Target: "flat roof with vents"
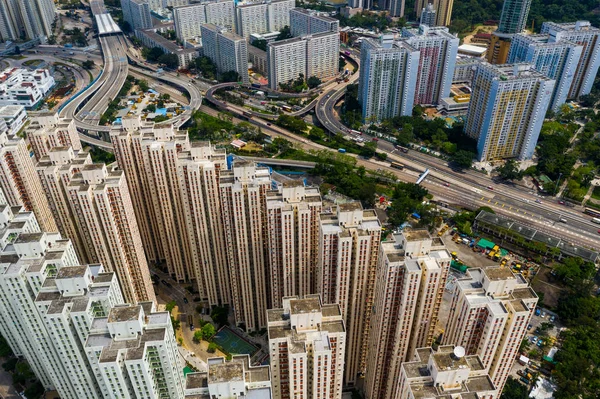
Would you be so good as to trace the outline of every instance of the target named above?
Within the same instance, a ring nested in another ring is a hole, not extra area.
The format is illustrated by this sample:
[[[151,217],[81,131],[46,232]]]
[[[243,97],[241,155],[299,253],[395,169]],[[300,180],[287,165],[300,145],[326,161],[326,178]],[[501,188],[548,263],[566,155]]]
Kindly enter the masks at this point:
[[[106,35],[118,33],[122,33],[121,29],[117,25],[112,18],[110,14],[106,13],[102,14],[99,14],[95,16],[97,26],[99,35]]]

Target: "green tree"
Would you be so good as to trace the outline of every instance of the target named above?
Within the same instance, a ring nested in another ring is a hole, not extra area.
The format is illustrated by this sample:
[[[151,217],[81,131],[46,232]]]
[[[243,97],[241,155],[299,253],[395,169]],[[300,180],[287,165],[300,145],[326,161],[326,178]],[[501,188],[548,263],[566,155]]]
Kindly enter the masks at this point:
[[[304,133],[307,130],[308,126],[304,120],[304,119],[298,117],[282,114],[278,118],[276,122],[280,126],[293,132],[293,133],[300,134]]]
[[[238,82],[242,79],[241,78],[238,72],[234,70],[230,70],[220,75],[220,79],[218,79],[222,82]]]
[[[35,376],[31,369],[29,365],[26,361],[22,361],[17,363],[15,369],[13,373],[13,384],[18,384],[23,385],[34,378]]]
[[[520,180],[523,175],[519,169],[518,165],[516,161],[511,159],[507,161],[502,165],[496,168],[495,170],[503,180]]]
[[[366,143],[362,146],[360,151],[360,155],[366,158],[370,158],[374,156],[376,152],[377,145],[376,143],[371,141]]]
[[[201,56],[194,59],[194,66],[206,79],[213,80],[216,78],[217,70],[216,66],[213,61],[209,58],[205,56]]]
[[[0,357],[8,357],[13,355],[12,349],[8,343],[2,335],[0,335]]]
[[[460,150],[451,156],[451,162],[459,168],[464,169],[470,168],[472,166],[475,155],[473,152],[462,150]]]
[[[208,346],[207,351],[209,353],[215,353],[217,349],[217,345],[215,344],[216,343],[210,342]]]
[[[292,38],[290,27],[286,25],[283,28],[279,30],[279,34],[276,39],[276,41],[284,40],[287,39]]]
[[[324,139],[325,137],[325,131],[322,129],[315,126],[312,126],[309,133],[309,138],[314,141],[319,141]]]
[[[87,61],[83,61],[82,66],[85,69],[90,70],[94,68],[95,64],[92,60],[85,60]]]
[[[216,333],[216,331],[214,327],[211,323],[207,323],[202,327],[200,331],[202,335],[202,338],[207,341],[213,337]]]
[[[143,80],[138,80],[137,83],[141,91],[146,92],[149,90],[149,86],[147,80],[141,79]]]
[[[41,399],[45,391],[44,387],[40,381],[36,379],[35,383],[31,384],[28,388],[25,389],[24,394],[28,399]]]
[[[267,49],[268,42],[264,39],[259,39],[252,42],[251,45],[261,50],[266,51]]]
[[[318,86],[322,83],[321,79],[315,76],[311,76],[307,81],[308,87],[312,89]]]
[[[159,56],[157,60],[159,64],[164,64],[167,68],[172,69],[176,69],[179,65],[179,60],[176,54],[167,53],[169,54],[163,54]]]
[[[169,302],[165,305],[165,309],[167,312],[171,312],[177,305],[177,304],[175,300],[173,300]]]
[[[155,104],[151,103],[152,104],[148,104],[144,109],[145,112],[152,112],[152,113],[156,111],[156,107],[157,108]]]
[[[146,49],[142,53],[143,56],[145,54],[146,59],[149,61],[154,62],[158,61],[161,56],[164,55],[164,51],[159,47],[154,47],[150,49]]]
[[[229,309],[227,305],[223,306],[225,307],[214,306],[212,310],[210,315],[214,323],[215,322],[219,327],[219,328],[225,325],[228,325],[228,317]]]
[[[526,386],[522,384],[517,380],[511,377],[508,377],[502,392],[500,399],[528,399],[528,390]]]
[[[407,221],[409,215],[416,212],[424,213],[427,209],[422,206],[423,199],[429,192],[421,186],[411,183],[407,183],[401,182],[396,185],[392,198],[392,203],[388,211],[388,216],[390,224],[397,227]]]

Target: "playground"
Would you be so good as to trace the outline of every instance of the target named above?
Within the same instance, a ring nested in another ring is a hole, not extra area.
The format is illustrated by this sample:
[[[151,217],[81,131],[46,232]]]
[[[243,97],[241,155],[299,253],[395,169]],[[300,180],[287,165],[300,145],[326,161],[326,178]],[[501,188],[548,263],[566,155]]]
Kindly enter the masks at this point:
[[[233,355],[238,354],[247,354],[251,356],[258,351],[258,347],[249,342],[228,327],[226,326],[221,328],[213,338],[213,341],[220,346],[226,351]]]

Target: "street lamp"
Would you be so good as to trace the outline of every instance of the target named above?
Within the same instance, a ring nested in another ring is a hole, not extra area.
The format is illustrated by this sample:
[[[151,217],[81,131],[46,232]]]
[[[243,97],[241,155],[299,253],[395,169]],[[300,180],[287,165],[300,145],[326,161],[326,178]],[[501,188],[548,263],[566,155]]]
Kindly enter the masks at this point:
[[[555,189],[554,195],[556,195],[557,190],[558,186],[559,183],[562,176],[562,172],[558,174],[560,175],[559,176],[556,184]]]

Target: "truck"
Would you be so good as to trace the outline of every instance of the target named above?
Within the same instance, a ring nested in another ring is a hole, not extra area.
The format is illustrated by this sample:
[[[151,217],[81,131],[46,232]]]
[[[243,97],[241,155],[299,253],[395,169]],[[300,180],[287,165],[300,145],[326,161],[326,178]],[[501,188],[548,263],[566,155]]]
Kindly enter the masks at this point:
[[[346,149],[342,148],[339,148],[338,151],[340,153],[346,153]]]
[[[463,244],[468,245],[469,245],[470,241],[470,240],[466,238],[462,238],[461,241]]]
[[[600,218],[592,218],[591,220],[593,223],[600,224]]]

